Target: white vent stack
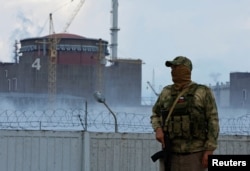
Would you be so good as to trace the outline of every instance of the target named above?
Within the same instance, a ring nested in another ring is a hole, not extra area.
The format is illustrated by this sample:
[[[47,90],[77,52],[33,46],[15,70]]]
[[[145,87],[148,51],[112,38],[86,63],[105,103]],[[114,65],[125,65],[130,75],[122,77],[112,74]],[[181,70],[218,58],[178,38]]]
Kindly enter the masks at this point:
[[[118,27],[118,0],[112,0],[112,6],[111,17],[112,21],[111,25],[112,25],[110,29],[111,31],[111,42],[110,46],[111,50],[111,60],[117,59],[117,55],[118,39],[118,32],[120,29]]]

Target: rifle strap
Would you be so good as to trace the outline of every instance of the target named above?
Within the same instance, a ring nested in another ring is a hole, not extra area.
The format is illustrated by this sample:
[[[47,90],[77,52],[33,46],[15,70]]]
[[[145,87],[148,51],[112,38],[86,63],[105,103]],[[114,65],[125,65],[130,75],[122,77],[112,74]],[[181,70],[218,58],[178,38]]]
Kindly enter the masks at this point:
[[[189,90],[189,85],[188,87],[184,88],[178,95],[172,105],[170,109],[166,119],[165,122],[166,124],[170,118],[171,114],[172,114],[173,110],[179,99],[186,91],[187,93],[188,88]]]

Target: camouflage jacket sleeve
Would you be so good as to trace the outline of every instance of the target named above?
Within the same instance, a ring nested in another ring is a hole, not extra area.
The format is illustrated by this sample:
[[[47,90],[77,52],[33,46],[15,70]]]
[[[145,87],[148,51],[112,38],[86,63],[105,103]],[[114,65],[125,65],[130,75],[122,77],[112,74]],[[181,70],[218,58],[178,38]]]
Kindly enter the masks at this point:
[[[207,123],[207,140],[205,143],[205,150],[215,150],[217,147],[217,141],[219,133],[219,123],[218,112],[216,102],[213,94],[210,88],[203,86],[204,87],[197,90],[198,92],[196,93],[202,104],[203,105]],[[200,92],[200,91],[204,91],[205,92]]]
[[[152,114],[150,118],[152,127],[154,130],[154,131],[158,128],[162,126],[161,109],[165,107],[167,102],[171,95],[171,86],[167,86],[165,87],[164,87],[157,100],[154,105],[152,109]]]

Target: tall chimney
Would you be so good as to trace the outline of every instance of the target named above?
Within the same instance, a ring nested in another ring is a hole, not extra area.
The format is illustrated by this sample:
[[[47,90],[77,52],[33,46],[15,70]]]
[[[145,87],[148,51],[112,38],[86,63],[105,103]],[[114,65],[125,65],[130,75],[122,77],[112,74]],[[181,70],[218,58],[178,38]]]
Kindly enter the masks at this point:
[[[112,25],[110,29],[111,31],[111,42],[110,46],[111,50],[111,60],[117,59],[117,55],[118,39],[118,32],[120,29],[118,27],[118,0],[112,0],[112,8],[111,15],[112,21]]]

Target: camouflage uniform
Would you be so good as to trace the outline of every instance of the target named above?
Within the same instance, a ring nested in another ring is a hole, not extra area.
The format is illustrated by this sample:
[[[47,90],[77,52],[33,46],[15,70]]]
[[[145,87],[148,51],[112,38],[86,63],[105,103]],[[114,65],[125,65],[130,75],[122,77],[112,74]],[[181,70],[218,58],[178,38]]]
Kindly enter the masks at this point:
[[[164,158],[165,169],[173,171],[204,171],[208,164],[208,156],[212,154],[217,147],[217,142],[219,131],[219,125],[217,108],[215,100],[211,90],[206,86],[192,82],[191,78],[192,64],[191,60],[184,56],[177,56],[171,61],[166,61],[165,64],[167,67],[171,67],[172,80],[174,84],[164,87],[155,104],[152,110],[151,120],[152,126],[156,133],[156,138],[160,143],[164,143],[163,150],[169,149],[172,151],[171,160]],[[169,112],[175,100],[176,98],[177,102],[170,117],[166,119]],[[177,97],[181,91],[185,92],[177,99]]]
[[[214,97],[211,91],[207,86],[203,85],[199,85],[193,82],[189,87],[189,91],[182,96],[178,101],[174,110],[169,120],[165,125],[164,132],[168,133],[172,143],[172,151],[176,153],[188,153],[208,150],[211,151],[215,150],[217,146],[217,141],[219,130],[218,117],[217,108]],[[164,110],[168,112],[176,96],[179,92],[173,89],[171,85],[164,87],[164,88],[152,109],[151,123],[154,130],[157,128],[162,126],[162,120],[161,111]]]

